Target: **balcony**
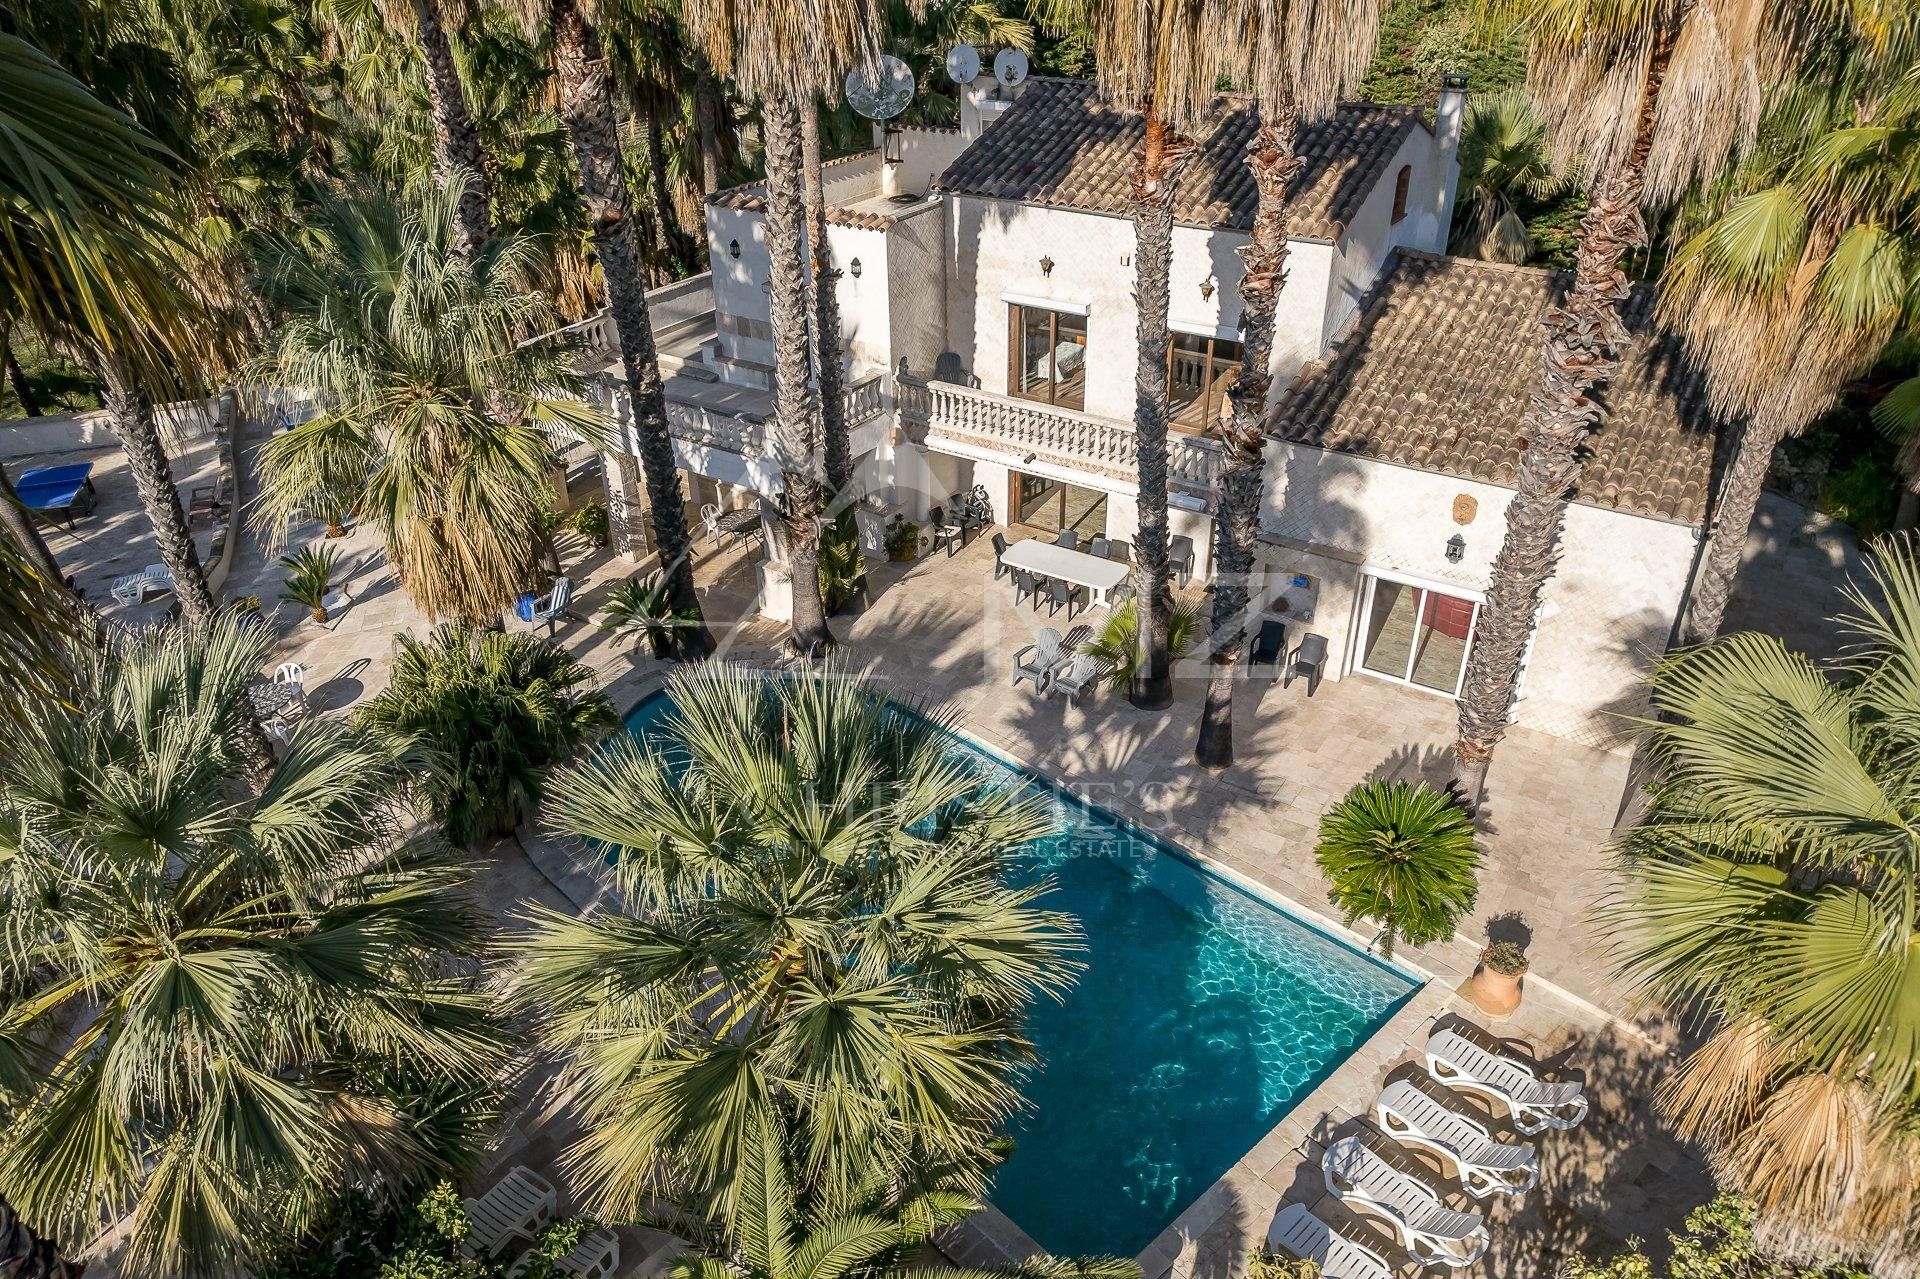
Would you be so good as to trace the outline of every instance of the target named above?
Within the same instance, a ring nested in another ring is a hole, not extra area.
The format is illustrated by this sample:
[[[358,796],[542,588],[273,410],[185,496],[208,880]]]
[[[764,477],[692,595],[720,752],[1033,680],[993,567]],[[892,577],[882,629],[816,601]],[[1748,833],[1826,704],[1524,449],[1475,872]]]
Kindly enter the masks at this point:
[[[664,384],[669,431],[676,443],[698,450],[716,449],[752,460],[771,454],[771,421],[775,410],[772,392],[680,375],[667,378]],[[886,412],[883,376],[876,370],[856,379],[844,390],[845,420],[850,432]],[[592,400],[613,419],[623,439],[632,419],[625,381],[616,371],[591,376]],[[626,439],[629,453],[634,441]]]
[[[903,378],[898,385],[901,418],[913,424],[925,422],[930,442],[942,440],[1014,454],[1019,460],[1039,460],[1067,469],[1096,473],[1129,483],[1137,481],[1137,450],[1133,424],[947,382],[919,382]],[[1169,485],[1204,494],[1216,484],[1222,462],[1221,446],[1206,438],[1169,432]]]

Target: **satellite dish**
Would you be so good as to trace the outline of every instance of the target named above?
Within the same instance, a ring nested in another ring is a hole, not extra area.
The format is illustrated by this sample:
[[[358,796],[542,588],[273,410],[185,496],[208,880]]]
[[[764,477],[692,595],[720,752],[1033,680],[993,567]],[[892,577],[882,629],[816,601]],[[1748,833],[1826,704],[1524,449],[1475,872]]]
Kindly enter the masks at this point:
[[[947,74],[957,84],[968,85],[980,75],[981,63],[978,52],[969,44],[962,43],[955,46],[947,52],[945,63]]]
[[[847,73],[844,86],[846,99],[856,112],[869,119],[884,120],[900,114],[911,100],[915,86],[913,72],[902,60],[892,55],[883,55],[873,74],[857,70]]]
[[[1026,55],[1016,48],[1007,48],[1002,50],[995,58],[993,66],[995,78],[1001,86],[1010,89],[1022,83],[1027,76],[1029,64]]]

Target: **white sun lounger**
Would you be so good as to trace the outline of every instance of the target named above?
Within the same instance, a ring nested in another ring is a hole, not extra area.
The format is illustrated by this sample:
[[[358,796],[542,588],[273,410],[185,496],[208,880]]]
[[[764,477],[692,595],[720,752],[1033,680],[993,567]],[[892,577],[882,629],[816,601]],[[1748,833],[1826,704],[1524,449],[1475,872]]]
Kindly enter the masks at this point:
[[[1588,1103],[1578,1082],[1551,1083],[1540,1080],[1531,1067],[1505,1055],[1492,1053],[1449,1029],[1431,1034],[1426,1047],[1427,1068],[1434,1078],[1457,1090],[1478,1092],[1506,1108],[1517,1131],[1532,1137],[1550,1128],[1571,1129],[1580,1123],[1588,1112]]]
[[[557,1207],[557,1196],[554,1186],[523,1165],[516,1165],[507,1171],[499,1182],[478,1199],[463,1200],[473,1231],[462,1247],[470,1255],[494,1256],[509,1240],[516,1238],[533,1242],[539,1230],[552,1221]]]
[[[143,602],[149,590],[163,592],[172,590],[174,585],[172,575],[163,563],[155,563],[136,573],[117,578],[111,583],[110,594],[116,602],[124,604],[135,604]]]
[[[1268,1231],[1268,1248],[1280,1250],[1315,1264],[1322,1279],[1393,1279],[1393,1269],[1375,1251],[1340,1234],[1301,1204],[1291,1204],[1281,1207]]]
[[[1423,1265],[1441,1264],[1455,1269],[1470,1266],[1482,1256],[1489,1245],[1489,1234],[1480,1214],[1449,1210],[1429,1185],[1397,1169],[1355,1137],[1345,1138],[1326,1151],[1321,1163],[1327,1189],[1348,1204],[1371,1209],[1388,1220],[1403,1246]]]
[[[610,1229],[600,1228],[585,1235],[570,1253],[554,1262],[555,1269],[576,1279],[609,1279],[618,1270],[620,1255],[618,1236]],[[532,1266],[534,1255],[531,1251],[518,1259],[508,1271],[509,1279],[515,1279]]]
[[[1375,1102],[1375,1116],[1380,1129],[1403,1144],[1424,1148],[1439,1155],[1456,1170],[1465,1191],[1479,1199],[1495,1193],[1524,1194],[1539,1182],[1538,1154],[1528,1145],[1497,1143],[1482,1124],[1447,1107],[1406,1079],[1390,1083]]]

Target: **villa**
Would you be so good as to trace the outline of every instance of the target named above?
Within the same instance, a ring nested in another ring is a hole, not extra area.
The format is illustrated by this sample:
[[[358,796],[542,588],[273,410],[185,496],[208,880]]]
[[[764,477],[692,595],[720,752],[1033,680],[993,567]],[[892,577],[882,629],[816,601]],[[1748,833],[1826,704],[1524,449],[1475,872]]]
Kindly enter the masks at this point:
[[[1455,200],[1465,83],[1449,76],[1431,122],[1418,109],[1351,103],[1301,131],[1288,260],[1272,359],[1274,385],[1256,599],[1298,635],[1326,638],[1330,680],[1361,674],[1452,697],[1460,684],[1522,448],[1521,425],[1539,350],[1538,320],[1558,285],[1553,273],[1444,256]],[[979,491],[1014,534],[1131,540],[1137,526],[1132,406],[1137,346],[1125,170],[1142,125],[1078,81],[1036,78],[1007,91],[985,76],[964,92],[957,128],[876,127],[877,148],[829,164],[825,195],[841,320],[848,418],[861,477],[863,538],[872,550],[894,515],[918,521]],[[1636,340],[1612,389],[1522,678],[1517,722],[1593,745],[1609,741],[1648,664],[1674,636],[1701,544],[1717,431],[1677,343],[1652,336],[1652,294],[1638,289],[1626,312]],[[750,185],[716,193],[706,207],[711,273],[659,291],[653,309],[678,458],[696,503],[733,509],[779,493],[778,468],[767,445],[773,365],[763,191]],[[1170,272],[1171,529],[1194,546],[1193,580],[1207,580],[1224,392],[1240,357],[1239,259],[1257,198],[1242,159],[1256,120],[1246,104],[1224,100],[1180,186]],[[636,459],[606,457],[610,505],[622,549],[646,551]],[[760,607],[777,618],[786,608],[777,537],[767,537]],[[611,324],[587,322],[600,369],[614,364]],[[624,390],[608,380],[605,401],[625,420]]]

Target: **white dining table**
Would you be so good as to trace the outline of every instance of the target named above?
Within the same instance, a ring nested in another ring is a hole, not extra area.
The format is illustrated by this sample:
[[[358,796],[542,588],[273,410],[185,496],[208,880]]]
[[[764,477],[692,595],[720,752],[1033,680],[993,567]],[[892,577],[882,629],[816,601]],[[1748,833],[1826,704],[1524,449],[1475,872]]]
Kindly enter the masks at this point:
[[[1063,547],[1041,539],[1023,539],[1010,547],[1000,558],[1004,565],[1023,569],[1051,579],[1059,579],[1089,588],[1091,604],[1106,608],[1108,593],[1128,577],[1129,568],[1126,564]]]

